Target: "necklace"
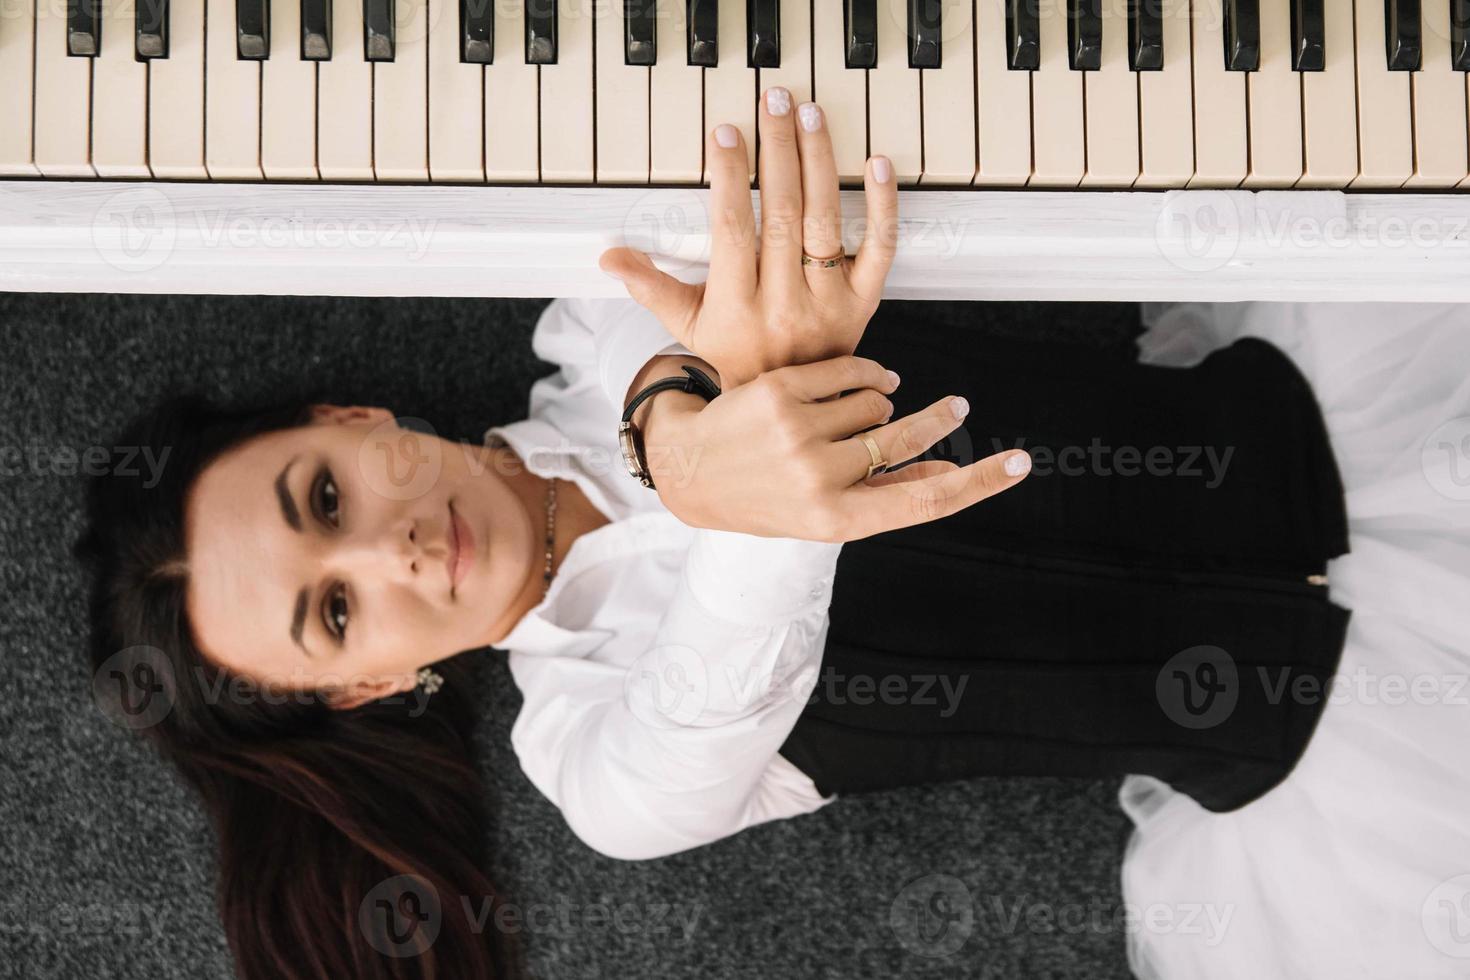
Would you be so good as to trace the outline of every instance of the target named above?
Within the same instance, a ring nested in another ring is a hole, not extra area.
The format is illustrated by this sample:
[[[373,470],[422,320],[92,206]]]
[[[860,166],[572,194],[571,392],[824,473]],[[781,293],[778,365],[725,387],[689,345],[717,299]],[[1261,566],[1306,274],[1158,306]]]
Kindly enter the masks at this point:
[[[547,517],[545,543],[545,559],[543,577],[544,582],[543,593],[543,599],[549,590],[552,577],[552,569],[554,546],[554,535],[556,504],[556,477],[551,477],[548,483],[547,504]]]

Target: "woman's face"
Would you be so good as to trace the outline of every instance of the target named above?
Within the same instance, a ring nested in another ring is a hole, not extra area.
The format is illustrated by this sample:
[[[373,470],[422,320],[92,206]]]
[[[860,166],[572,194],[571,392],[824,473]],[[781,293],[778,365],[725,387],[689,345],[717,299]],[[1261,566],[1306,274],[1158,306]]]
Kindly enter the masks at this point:
[[[312,424],[258,436],[218,457],[200,474],[186,502],[187,612],[196,641],[207,656],[230,671],[275,688],[331,691],[344,707],[413,687],[417,669],[456,653],[495,642],[507,633],[540,590],[533,528],[525,496],[529,473],[499,464],[506,454],[401,429],[388,410],[317,405]],[[469,529],[472,560],[456,583],[449,564],[455,540],[451,512]]]

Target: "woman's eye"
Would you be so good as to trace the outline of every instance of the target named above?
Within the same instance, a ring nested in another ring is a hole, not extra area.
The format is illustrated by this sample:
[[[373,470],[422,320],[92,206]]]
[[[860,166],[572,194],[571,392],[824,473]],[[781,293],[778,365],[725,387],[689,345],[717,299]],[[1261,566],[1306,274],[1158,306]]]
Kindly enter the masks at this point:
[[[328,594],[326,606],[326,616],[328,631],[339,638],[345,637],[347,627],[348,615],[347,603],[344,590],[339,586]]]
[[[335,527],[341,523],[338,514],[340,505],[338,491],[334,479],[329,471],[324,471],[318,485],[318,509],[323,518]]]

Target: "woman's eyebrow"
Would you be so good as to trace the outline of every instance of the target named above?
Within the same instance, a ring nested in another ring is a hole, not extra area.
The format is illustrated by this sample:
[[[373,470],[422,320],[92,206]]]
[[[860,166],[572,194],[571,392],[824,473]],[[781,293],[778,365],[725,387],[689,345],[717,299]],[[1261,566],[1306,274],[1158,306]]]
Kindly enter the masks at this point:
[[[299,454],[290,458],[274,481],[275,492],[285,521],[297,533],[302,533],[302,524],[298,510],[289,490],[288,481],[290,469],[299,458]],[[294,643],[309,657],[316,656],[304,646],[302,639],[310,588],[304,587],[299,590],[294,606],[290,635]]]

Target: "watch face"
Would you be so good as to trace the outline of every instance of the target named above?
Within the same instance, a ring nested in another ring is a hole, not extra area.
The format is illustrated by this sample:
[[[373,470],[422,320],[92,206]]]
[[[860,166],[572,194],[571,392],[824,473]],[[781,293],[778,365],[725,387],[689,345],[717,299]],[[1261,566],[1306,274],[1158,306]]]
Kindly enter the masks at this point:
[[[637,445],[635,440],[636,430],[630,426],[620,429],[619,441],[626,469],[632,477],[642,479],[644,475],[643,468],[639,462],[637,454]]]

